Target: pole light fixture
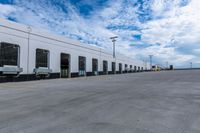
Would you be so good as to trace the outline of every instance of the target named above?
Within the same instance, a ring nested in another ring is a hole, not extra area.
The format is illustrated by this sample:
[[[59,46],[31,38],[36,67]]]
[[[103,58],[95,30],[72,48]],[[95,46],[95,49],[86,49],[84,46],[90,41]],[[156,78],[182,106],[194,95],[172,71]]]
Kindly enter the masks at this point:
[[[119,37],[115,36],[114,37],[110,37],[110,38],[113,43],[113,58],[115,59],[115,63],[114,74],[116,74],[116,64],[115,51],[115,45],[116,39]]]
[[[192,70],[193,66],[193,62],[190,62],[190,67]]]
[[[113,45],[113,58],[115,58],[115,45],[116,39],[119,37],[115,36],[114,37],[110,37],[111,41],[112,39]]]

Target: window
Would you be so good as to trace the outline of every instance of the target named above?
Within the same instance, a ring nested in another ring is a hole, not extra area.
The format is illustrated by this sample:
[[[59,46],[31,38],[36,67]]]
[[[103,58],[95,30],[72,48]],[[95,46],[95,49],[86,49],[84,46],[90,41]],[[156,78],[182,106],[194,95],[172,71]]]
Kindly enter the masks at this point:
[[[0,67],[3,67],[5,65],[18,66],[19,64],[19,53],[20,47],[18,45],[6,43],[0,43]]]
[[[84,76],[85,75],[86,65],[86,57],[80,56],[79,57],[79,74],[80,76]]]
[[[40,49],[36,49],[36,68],[43,67],[47,67],[45,68],[49,67],[49,51],[48,50]]]

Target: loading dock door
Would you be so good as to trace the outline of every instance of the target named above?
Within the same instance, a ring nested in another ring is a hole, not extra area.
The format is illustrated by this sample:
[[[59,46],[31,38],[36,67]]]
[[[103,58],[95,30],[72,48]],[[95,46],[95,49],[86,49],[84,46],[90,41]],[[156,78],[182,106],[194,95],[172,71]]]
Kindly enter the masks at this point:
[[[68,78],[70,74],[70,55],[68,54],[61,53],[61,66],[60,64],[61,68],[61,78]]]
[[[112,62],[112,74],[115,74],[116,72],[116,67],[115,62]]]
[[[137,72],[137,68],[138,67],[134,66],[134,71]]]
[[[130,72],[134,71],[132,69],[132,65],[130,65]]]
[[[108,62],[107,61],[103,61],[103,74],[107,74],[108,72]]]
[[[1,43],[0,44],[0,75],[9,76],[13,77],[12,76],[17,75],[21,72],[24,70],[18,66],[20,66],[19,60],[20,56],[20,49],[19,45],[12,44],[3,42]]]
[[[79,57],[79,76],[86,76],[86,57],[80,56]]]
[[[119,72],[121,75],[122,71],[122,65],[123,64],[119,63]]]
[[[92,59],[92,71],[93,75],[98,75],[98,60],[96,59]]]
[[[128,66],[129,65],[125,64],[125,71],[127,74],[128,70]]]
[[[5,65],[15,66],[19,66],[19,46],[14,44],[4,43],[0,43],[0,67],[3,67]]]
[[[140,72],[140,67],[138,67],[138,72]]]

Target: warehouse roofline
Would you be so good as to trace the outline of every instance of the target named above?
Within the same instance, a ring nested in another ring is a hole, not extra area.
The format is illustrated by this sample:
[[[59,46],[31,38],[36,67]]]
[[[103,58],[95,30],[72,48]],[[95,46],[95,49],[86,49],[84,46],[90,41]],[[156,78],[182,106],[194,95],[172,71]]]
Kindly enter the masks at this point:
[[[71,39],[65,36],[59,35],[52,33],[49,31],[43,29],[32,27],[34,26],[30,26],[23,24],[19,24],[21,23],[14,22],[0,18],[0,27],[5,27],[10,29],[15,30],[29,34],[30,32],[30,35],[37,36],[45,38],[56,41],[69,44],[69,45],[73,45],[75,46],[84,48],[93,50],[95,51],[104,53],[108,55],[112,55],[112,53],[103,48],[97,46],[93,46],[83,43],[79,42],[81,41]],[[116,57],[128,58],[129,59],[138,64],[141,64],[142,62],[142,61],[134,59],[130,57],[125,56],[124,54],[118,53],[117,53]]]

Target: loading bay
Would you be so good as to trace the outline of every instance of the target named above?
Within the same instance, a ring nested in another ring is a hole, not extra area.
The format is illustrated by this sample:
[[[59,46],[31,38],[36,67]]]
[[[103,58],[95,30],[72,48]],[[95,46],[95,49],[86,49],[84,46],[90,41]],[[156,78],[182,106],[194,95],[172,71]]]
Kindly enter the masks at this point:
[[[9,83],[0,84],[0,133],[200,133],[200,70],[181,70],[183,71],[154,72],[138,73],[118,75],[112,75],[71,79],[63,79],[45,80],[25,82]]]

